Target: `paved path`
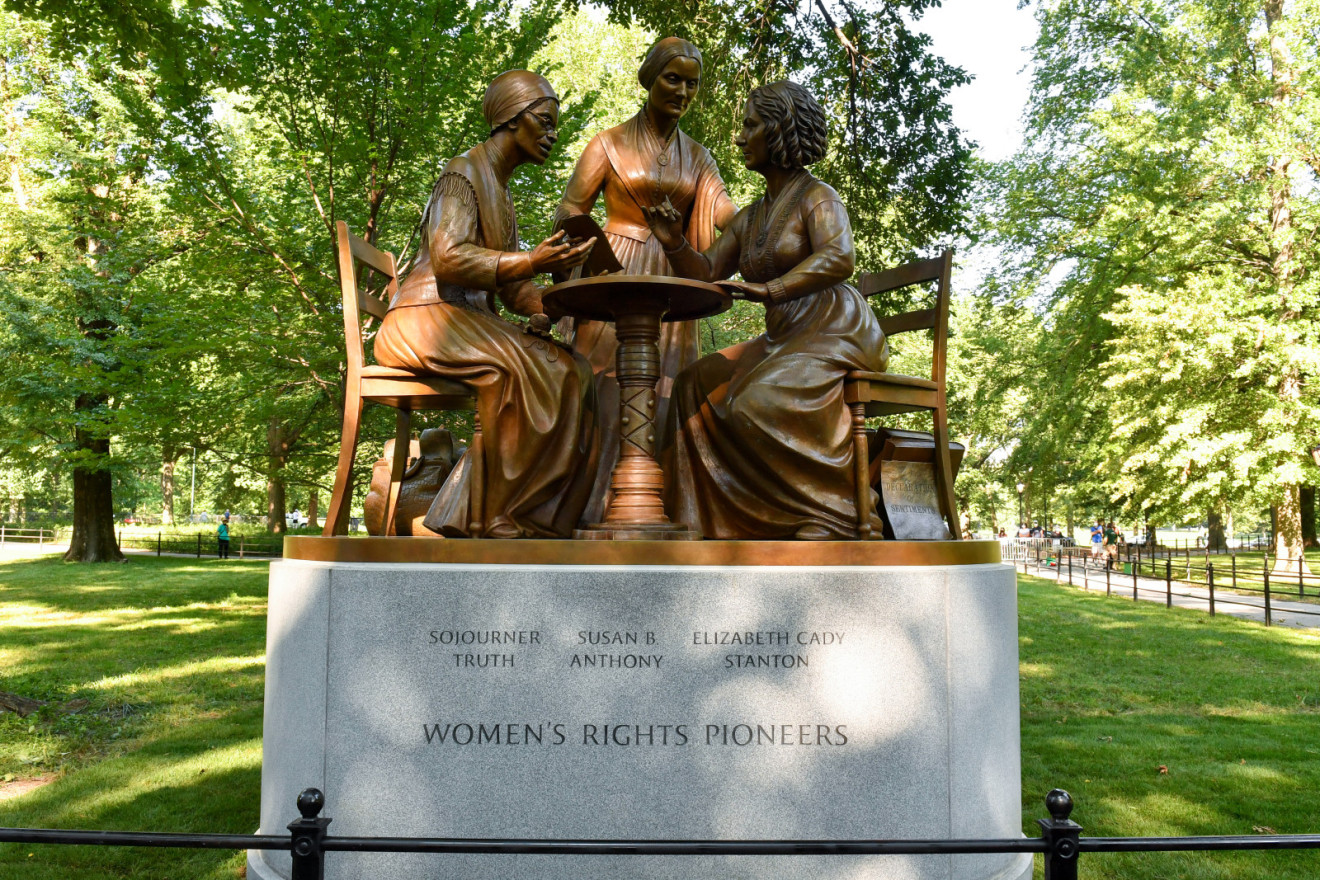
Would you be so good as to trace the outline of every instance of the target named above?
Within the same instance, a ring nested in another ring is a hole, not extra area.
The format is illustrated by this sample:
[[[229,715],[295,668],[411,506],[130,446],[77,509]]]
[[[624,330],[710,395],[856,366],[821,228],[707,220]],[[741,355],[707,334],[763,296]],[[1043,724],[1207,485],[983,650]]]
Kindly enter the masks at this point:
[[[1320,604],[1279,599],[1277,592],[1271,590],[1271,625],[1311,629],[1320,628]],[[1108,587],[1104,571],[1097,568],[1083,568],[1074,563],[1072,581],[1074,586],[1092,591],[1104,592],[1108,589],[1114,595],[1132,598],[1134,576],[1117,571],[1110,571]],[[1215,613],[1263,623],[1265,615],[1263,595],[1243,595],[1216,588],[1215,595]],[[1175,579],[1172,583],[1172,606],[1193,609],[1209,613],[1209,589],[1180,582]],[[1166,603],[1166,581],[1139,575],[1136,579],[1136,593],[1138,600]],[[1025,563],[1018,562],[1016,566],[1021,572],[1067,584],[1069,575],[1066,564],[1060,571],[1030,560]]]

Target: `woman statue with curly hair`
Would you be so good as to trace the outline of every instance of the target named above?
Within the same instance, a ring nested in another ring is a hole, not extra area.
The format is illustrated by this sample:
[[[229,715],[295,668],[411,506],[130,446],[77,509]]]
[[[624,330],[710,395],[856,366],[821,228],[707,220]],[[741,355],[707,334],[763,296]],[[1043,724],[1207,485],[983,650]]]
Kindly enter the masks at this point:
[[[679,375],[672,397],[671,436],[662,461],[666,477],[666,507],[671,520],[688,524],[710,538],[824,540],[856,536],[852,482],[853,456],[849,414],[843,399],[843,379],[850,370],[884,371],[889,357],[884,334],[864,298],[845,281],[854,273],[854,252],[848,215],[836,191],[805,169],[826,154],[826,118],[814,98],[802,87],[786,80],[752,90],[737,143],[747,167],[765,176],[766,194],[738,214],[721,237],[703,255],[684,238],[678,212],[666,204],[645,212],[673,267],[684,277],[719,281],[738,296],[766,305],[765,334],[702,359]],[[721,281],[740,271],[743,282]]]
[[[627,122],[594,136],[579,158],[555,218],[590,213],[598,198],[604,196],[606,238],[628,275],[676,275],[652,234],[643,211],[648,207],[667,202],[677,210],[688,238],[699,248],[707,248],[736,212],[709,151],[677,127],[699,90],[702,67],[702,54],[690,41],[668,36],[651,47],[637,74],[648,95],[641,110]],[[617,459],[620,422],[615,364],[617,345],[613,323],[574,319],[571,332],[574,349],[589,359],[596,377],[601,433],[595,490],[583,520],[596,523],[603,518],[611,472]],[[699,358],[697,321],[664,323],[659,342],[661,359],[655,418],[658,432],[663,430],[674,376]]]

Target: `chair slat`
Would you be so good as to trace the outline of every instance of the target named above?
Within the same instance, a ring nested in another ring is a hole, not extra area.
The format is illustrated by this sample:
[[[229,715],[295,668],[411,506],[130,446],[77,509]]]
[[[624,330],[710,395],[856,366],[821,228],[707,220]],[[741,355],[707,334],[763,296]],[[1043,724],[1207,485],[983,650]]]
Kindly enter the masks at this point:
[[[358,304],[360,311],[364,312],[379,320],[383,320],[388,310],[388,304],[377,298],[368,294],[358,291],[357,296]]]
[[[391,278],[395,278],[395,261],[391,255],[382,251],[350,232],[348,238],[352,256]]]
[[[858,290],[867,297],[915,284],[939,279],[944,265],[944,257],[940,257],[902,265],[882,272],[864,274],[858,277]]]
[[[939,320],[939,312],[937,308],[932,308],[884,317],[879,320],[880,327],[888,337],[899,333],[936,328]]]

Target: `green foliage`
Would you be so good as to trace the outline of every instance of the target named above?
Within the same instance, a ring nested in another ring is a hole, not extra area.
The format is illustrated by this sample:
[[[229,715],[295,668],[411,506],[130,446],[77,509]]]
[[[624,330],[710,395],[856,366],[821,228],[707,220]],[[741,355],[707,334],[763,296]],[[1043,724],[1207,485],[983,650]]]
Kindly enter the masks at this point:
[[[989,193],[991,236],[1008,257],[991,293],[999,300],[1025,303],[1042,314],[1045,328],[1034,361],[1049,365],[1056,382],[1034,388],[1024,405],[1018,463],[1056,459],[1060,442],[1082,452],[1084,491],[1159,520],[1173,520],[1227,505],[1279,504],[1283,533],[1296,528],[1296,486],[1319,476],[1308,452],[1320,439],[1320,402],[1307,378],[1316,373],[1318,278],[1314,239],[1320,228],[1317,129],[1315,3],[1175,2],[1136,0],[1108,4],[1057,0],[1041,4],[1027,148],[991,173]]]

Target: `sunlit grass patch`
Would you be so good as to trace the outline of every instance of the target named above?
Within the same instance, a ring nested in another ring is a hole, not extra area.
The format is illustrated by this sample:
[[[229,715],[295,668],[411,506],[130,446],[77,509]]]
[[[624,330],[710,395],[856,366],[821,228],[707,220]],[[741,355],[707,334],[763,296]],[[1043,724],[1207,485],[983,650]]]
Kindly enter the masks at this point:
[[[1320,731],[1313,696],[1320,685],[1320,637],[1313,633],[1264,625],[1075,590],[1042,579],[1019,578],[1024,832],[1037,834],[1034,819],[1045,815],[1042,798],[1051,787],[1068,788],[1077,803],[1073,818],[1094,836],[1258,834],[1266,827],[1282,833],[1313,833],[1320,829],[1315,807],[1320,778]],[[1081,862],[1082,877],[1098,878],[1298,878],[1320,877],[1320,853],[1299,852],[1086,855]]]
[[[183,560],[132,557],[122,565],[78,566],[44,558],[0,564],[0,623],[5,635],[0,665],[0,689],[47,703],[28,718],[0,713],[0,786],[35,779],[52,781],[12,798],[0,799],[0,824],[15,826],[253,832],[258,819],[267,566],[206,566]],[[121,878],[238,877],[243,856],[233,853],[0,846],[0,880],[80,876]]]

